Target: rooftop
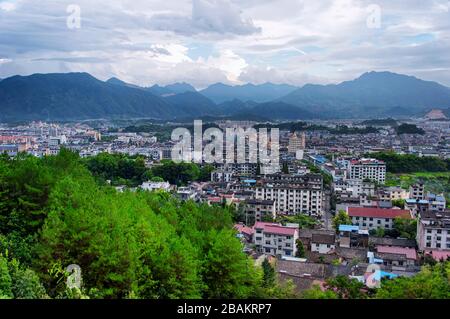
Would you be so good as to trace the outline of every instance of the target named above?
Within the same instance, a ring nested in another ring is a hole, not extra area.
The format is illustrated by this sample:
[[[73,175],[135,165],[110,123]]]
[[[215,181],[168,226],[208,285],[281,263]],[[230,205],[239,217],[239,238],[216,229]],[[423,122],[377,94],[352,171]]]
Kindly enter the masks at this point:
[[[394,209],[387,209],[367,207],[348,207],[348,213],[350,217],[363,217],[386,218],[400,218],[411,219],[411,215],[408,210]]]
[[[261,229],[266,233],[288,236],[294,236],[297,231],[298,233],[298,229],[296,228],[283,226],[279,224],[273,223],[258,222],[254,225],[254,229]]]
[[[400,247],[384,246],[380,245],[376,247],[378,253],[382,253],[397,254],[406,255],[407,260],[408,259],[417,260],[417,253],[415,249],[413,248],[404,247]]]

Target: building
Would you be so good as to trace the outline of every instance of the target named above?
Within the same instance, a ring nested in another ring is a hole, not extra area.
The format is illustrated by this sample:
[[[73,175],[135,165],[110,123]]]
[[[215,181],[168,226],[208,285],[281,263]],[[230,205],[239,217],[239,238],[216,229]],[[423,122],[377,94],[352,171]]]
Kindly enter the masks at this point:
[[[300,133],[296,132],[291,134],[289,138],[288,151],[290,153],[295,154],[299,151],[305,150],[306,146],[306,136],[304,132]]]
[[[255,198],[262,200],[274,200],[276,204],[276,210],[277,214],[288,214],[292,215],[301,213],[313,216],[321,216],[323,213],[323,180],[322,175],[308,174],[303,176],[299,176],[291,179],[283,180],[280,176],[280,179],[267,179],[259,181],[255,187]]]
[[[193,200],[195,201],[197,197],[197,193],[194,188],[188,187],[179,187],[177,191],[177,196],[183,201]]]
[[[369,241],[369,235],[368,230],[364,230],[359,228],[359,226],[347,225],[339,225],[339,247],[343,248],[364,247],[368,247]]]
[[[374,230],[381,228],[388,230],[393,229],[395,219],[398,218],[412,219],[410,211],[406,210],[396,209],[389,209],[366,207],[348,207],[347,212],[349,216],[352,220],[353,225],[356,225],[363,229]]]
[[[10,156],[16,156],[19,152],[19,146],[17,145],[9,145],[3,144],[1,145],[0,146],[0,154],[4,154],[5,153]]]
[[[378,196],[379,200],[384,201],[401,200],[405,200],[409,198],[409,193],[405,190],[400,187],[385,187],[378,190]]]
[[[429,211],[420,213],[418,222],[417,239],[419,250],[424,251],[450,251],[450,211],[447,210],[443,212],[435,212]]]
[[[403,247],[397,247],[377,245],[375,249],[376,250],[375,255],[376,258],[380,259],[385,266],[398,267],[405,267],[403,268],[414,266],[417,264],[418,258],[417,253],[415,248]]]
[[[139,187],[142,189],[146,191],[155,191],[157,190],[170,191],[171,186],[170,185],[168,182],[145,182]]]
[[[258,222],[262,221],[264,216],[271,219],[276,219],[276,208],[274,200],[263,200],[253,199],[249,199],[245,201],[245,212],[249,217],[254,218],[254,222]]]
[[[443,194],[437,195],[432,193],[428,193],[426,199],[428,202],[428,207],[430,211],[437,212],[443,212],[446,208],[446,200]]]
[[[358,160],[354,160],[350,161],[348,172],[348,179],[368,180],[375,181],[381,184],[385,184],[386,172],[386,164],[382,161],[374,159],[362,159]]]
[[[314,234],[312,235],[311,244],[311,252],[316,252],[320,254],[327,254],[335,250],[336,247],[335,236],[334,234]]]
[[[425,198],[425,193],[424,184],[423,182],[419,182],[410,186],[410,198],[413,199],[420,200],[424,200]]]
[[[288,227],[275,223],[271,223],[257,222],[254,226],[254,244],[259,252],[279,257],[282,256],[295,256],[297,252],[296,242],[298,238],[299,232],[298,227]]]
[[[231,182],[233,175],[233,171],[230,169],[218,169],[220,170],[216,170],[211,173],[211,181],[214,182]]]

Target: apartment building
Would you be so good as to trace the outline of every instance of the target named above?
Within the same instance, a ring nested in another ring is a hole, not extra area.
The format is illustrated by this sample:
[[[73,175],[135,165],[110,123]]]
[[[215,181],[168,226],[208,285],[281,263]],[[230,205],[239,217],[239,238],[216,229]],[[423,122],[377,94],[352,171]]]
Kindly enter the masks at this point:
[[[255,222],[259,222],[262,221],[263,217],[266,216],[269,218],[276,219],[276,208],[274,200],[263,200],[253,199],[249,199],[245,201],[245,213],[250,216],[254,218]]]
[[[289,136],[288,148],[288,152],[294,154],[296,154],[298,150],[299,151],[304,150],[306,147],[306,136],[304,132],[300,133],[297,132],[293,133]]]
[[[409,210],[393,209],[376,208],[368,207],[348,207],[347,212],[349,216],[352,220],[353,225],[359,226],[362,229],[375,230],[381,228],[388,230],[392,229],[396,218],[400,218],[411,219],[411,214]]]
[[[285,180],[283,176],[278,176],[278,179],[265,179],[258,182],[255,187],[255,198],[261,200],[271,200],[275,201],[276,209],[277,214],[298,214],[302,213],[314,216],[321,216],[323,213],[323,180],[321,175],[311,174],[288,178]]]
[[[410,186],[410,198],[412,199],[421,200],[425,199],[425,193],[424,184],[421,182],[420,182]]]
[[[409,197],[409,193],[405,190],[400,187],[385,187],[378,190],[378,196],[379,200],[384,201],[401,200],[410,198]]]
[[[435,212],[429,211],[420,213],[419,216],[417,234],[417,239],[419,250],[426,251],[438,250],[450,251],[450,209],[443,212]]]
[[[351,179],[366,180],[370,180],[375,181],[381,184],[385,184],[386,172],[386,164],[382,161],[374,159],[362,159],[358,160],[351,160],[348,169],[348,178]]]
[[[257,222],[254,227],[254,244],[259,252],[279,257],[288,256],[295,256],[297,252],[296,242],[298,238],[298,227],[288,227],[275,223],[271,223]]]

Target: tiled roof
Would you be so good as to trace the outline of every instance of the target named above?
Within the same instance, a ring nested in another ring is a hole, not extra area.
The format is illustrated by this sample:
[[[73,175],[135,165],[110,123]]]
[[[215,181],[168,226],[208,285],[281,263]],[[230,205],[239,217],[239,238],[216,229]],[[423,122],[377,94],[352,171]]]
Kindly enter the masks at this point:
[[[400,247],[380,246],[382,245],[376,247],[378,253],[398,254],[405,255],[407,259],[417,260],[417,253],[415,249],[414,248]]]
[[[427,254],[431,254],[431,255],[435,260],[440,261],[441,259],[446,260],[449,256],[450,258],[450,251],[446,251],[432,250],[426,250],[425,253]]]
[[[363,217],[386,218],[395,218],[399,217],[409,219],[411,219],[411,215],[408,210],[394,209],[387,209],[367,207],[348,207],[348,213],[350,217]]]
[[[254,231],[253,229],[242,224],[236,224],[234,227],[238,232],[243,234],[252,235]]]
[[[334,235],[320,234],[314,234],[313,233],[311,242],[313,243],[326,244],[335,244],[335,237]]]
[[[289,236],[294,236],[297,231],[298,233],[298,229],[289,227],[281,226],[280,224],[272,223],[257,222],[254,227],[254,229],[263,229],[264,232],[273,234]]]

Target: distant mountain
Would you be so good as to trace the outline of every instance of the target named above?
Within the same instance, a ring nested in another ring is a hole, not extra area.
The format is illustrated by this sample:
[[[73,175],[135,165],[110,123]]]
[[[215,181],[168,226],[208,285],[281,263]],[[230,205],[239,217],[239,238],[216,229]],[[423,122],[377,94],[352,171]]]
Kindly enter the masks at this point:
[[[247,110],[237,113],[238,114],[242,113],[255,115],[270,119],[281,120],[297,120],[318,118],[322,116],[316,115],[308,111],[298,107],[281,102],[268,102],[266,103],[259,104]]]
[[[296,87],[284,84],[276,84],[268,83],[260,85],[248,84],[240,86],[231,86],[221,83],[217,83],[199,92],[201,93],[216,103],[220,104],[227,101],[231,101],[237,99],[243,101],[254,101],[260,103],[268,102],[284,96],[296,90],[298,88]]]
[[[175,93],[165,87],[164,87],[157,85],[155,85],[151,87],[145,89],[155,95],[160,96],[165,96],[174,95]]]
[[[246,102],[244,102],[238,99],[233,99],[235,100],[224,102],[218,105],[218,109],[221,114],[235,114],[241,112],[243,112],[257,105],[258,105],[258,103],[250,101]]]
[[[176,94],[179,94],[189,92],[197,92],[195,88],[191,85],[183,82],[184,83],[176,83],[169,85],[165,86],[166,89]]]
[[[307,85],[278,100],[307,109],[312,112],[326,113],[331,112],[338,116],[351,117],[368,117],[379,116],[412,115],[424,110],[436,107],[450,107],[450,89],[435,82],[425,81],[409,76],[386,72],[370,72],[364,74],[356,80],[344,82],[337,85]]]
[[[176,108],[182,114],[186,114],[189,116],[194,116],[216,115],[220,114],[220,113],[215,103],[210,100],[199,93],[190,91],[187,92],[169,96],[165,97],[164,100],[168,103]]]
[[[0,81],[0,121],[31,120],[74,120],[108,118],[130,118],[145,117],[159,119],[168,119],[183,115],[180,110],[158,97],[144,90],[123,85],[111,84],[118,81],[113,80],[109,83],[101,81],[86,73],[70,73],[66,74],[37,74],[29,76],[14,76]]]
[[[136,85],[135,85],[128,83],[125,82],[115,77],[109,79],[105,82],[111,84],[124,86],[133,88],[137,88],[142,89],[142,88]]]

